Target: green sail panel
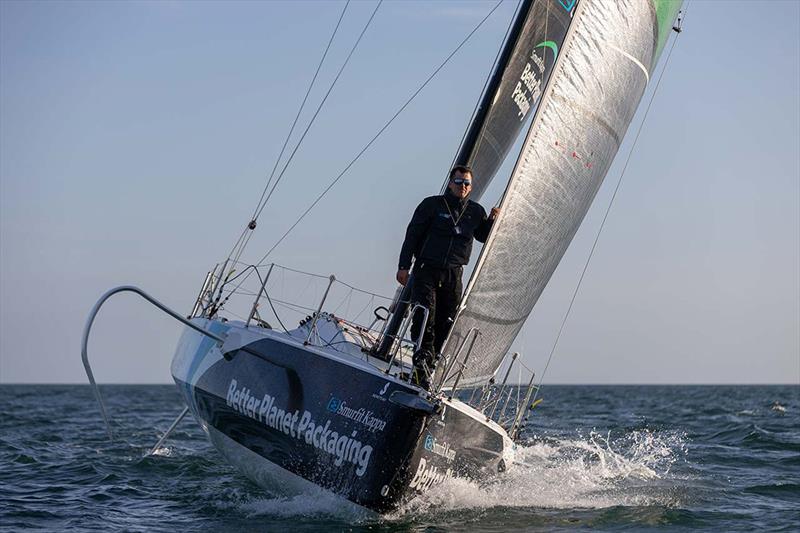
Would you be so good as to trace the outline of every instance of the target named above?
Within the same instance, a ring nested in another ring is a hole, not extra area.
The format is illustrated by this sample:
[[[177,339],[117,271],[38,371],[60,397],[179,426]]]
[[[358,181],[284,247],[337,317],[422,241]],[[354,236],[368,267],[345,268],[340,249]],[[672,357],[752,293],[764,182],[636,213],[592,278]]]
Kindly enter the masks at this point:
[[[672,29],[682,4],[682,0],[653,0],[657,22],[657,26],[658,30],[656,51],[652,63],[653,67],[657,63],[664,46]]]

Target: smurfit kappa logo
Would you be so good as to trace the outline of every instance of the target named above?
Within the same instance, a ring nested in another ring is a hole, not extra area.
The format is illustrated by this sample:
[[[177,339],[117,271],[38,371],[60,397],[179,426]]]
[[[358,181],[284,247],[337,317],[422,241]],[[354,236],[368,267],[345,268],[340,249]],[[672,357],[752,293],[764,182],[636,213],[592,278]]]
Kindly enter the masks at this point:
[[[373,411],[365,408],[352,407],[345,401],[331,395],[327,405],[327,410],[330,412],[348,419],[365,426],[372,432],[383,431],[387,424],[385,419],[378,418]]]
[[[451,462],[455,459],[456,451],[451,449],[449,443],[437,443],[436,439],[432,434],[428,433],[425,438],[424,447],[426,450],[443,457],[449,462]]]
[[[336,413],[342,403],[341,400],[335,397],[331,397],[328,403],[327,408],[328,412]]]

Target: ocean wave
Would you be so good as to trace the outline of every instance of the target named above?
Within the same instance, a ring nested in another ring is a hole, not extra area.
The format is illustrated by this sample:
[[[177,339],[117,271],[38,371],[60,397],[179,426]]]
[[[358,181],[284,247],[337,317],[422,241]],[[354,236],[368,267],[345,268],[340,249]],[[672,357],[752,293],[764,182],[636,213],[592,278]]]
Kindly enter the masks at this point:
[[[411,501],[390,516],[377,516],[321,489],[292,497],[259,487],[220,457],[198,425],[186,420],[174,430],[156,455],[147,454],[180,409],[174,387],[110,387],[109,394],[115,440],[110,441],[89,387],[23,386],[0,388],[0,410],[8,414],[0,424],[0,481],[5,499],[0,505],[0,530],[153,530],[208,531],[281,530],[291,527],[293,531],[444,530],[478,531],[606,529],[627,530],[668,527],[725,530],[794,530],[800,493],[796,472],[800,464],[800,387],[551,387],[547,402],[517,452],[517,463],[490,482],[477,483],[460,479],[449,480]],[[770,409],[777,399],[786,412]],[[139,415],[121,416],[142,409]]]
[[[340,497],[322,489],[312,489],[308,492],[286,497],[280,497],[264,499],[255,499],[242,503],[239,507],[249,518],[261,516],[280,517],[326,518],[339,520],[347,522],[362,522],[376,517],[375,513],[344,500]]]

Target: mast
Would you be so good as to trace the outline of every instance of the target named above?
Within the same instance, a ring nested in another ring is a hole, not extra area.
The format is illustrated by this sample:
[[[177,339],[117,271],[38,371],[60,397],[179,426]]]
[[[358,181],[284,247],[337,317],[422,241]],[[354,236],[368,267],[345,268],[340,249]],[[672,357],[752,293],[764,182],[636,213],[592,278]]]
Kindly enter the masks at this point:
[[[521,4],[490,79],[481,97],[479,104],[465,136],[455,161],[457,165],[471,165],[475,155],[475,150],[492,108],[502,84],[508,66],[512,59],[531,7],[535,0],[523,0]],[[413,276],[413,271],[395,304],[395,308],[378,346],[373,349],[373,355],[384,360],[388,360],[388,354],[406,313],[410,299]],[[488,176],[483,180],[487,185],[492,176]],[[480,188],[481,193],[486,185]],[[473,190],[478,185],[474,183]]]

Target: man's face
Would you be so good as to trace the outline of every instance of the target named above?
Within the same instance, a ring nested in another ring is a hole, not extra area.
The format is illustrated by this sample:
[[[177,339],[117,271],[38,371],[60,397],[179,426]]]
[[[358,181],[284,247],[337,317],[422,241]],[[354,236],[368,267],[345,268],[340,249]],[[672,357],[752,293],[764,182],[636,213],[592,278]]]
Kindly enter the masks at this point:
[[[472,174],[468,172],[464,173],[460,171],[456,171],[455,175],[450,180],[448,186],[451,193],[458,198],[462,199],[467,198],[471,191],[472,187],[471,180],[472,182]]]

